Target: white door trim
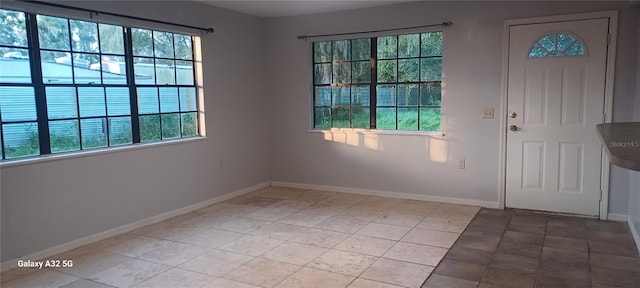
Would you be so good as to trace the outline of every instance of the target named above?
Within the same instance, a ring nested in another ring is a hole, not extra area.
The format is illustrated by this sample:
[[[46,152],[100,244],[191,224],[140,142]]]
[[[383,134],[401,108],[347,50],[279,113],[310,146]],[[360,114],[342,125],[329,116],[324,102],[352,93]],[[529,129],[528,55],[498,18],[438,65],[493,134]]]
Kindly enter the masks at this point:
[[[507,116],[507,107],[509,64],[509,45],[510,41],[509,36],[510,27],[518,25],[544,23],[569,21],[605,18],[609,18],[609,44],[607,54],[607,62],[605,84],[604,122],[612,122],[613,102],[614,77],[617,40],[618,10],[605,11],[576,14],[550,16],[505,20],[503,31],[502,80],[500,115],[499,133],[500,137],[499,180],[499,208],[505,209],[506,183],[506,164]],[[602,193],[600,205],[600,219],[604,220],[608,219],[609,186],[610,164],[603,150],[601,173],[601,189]]]

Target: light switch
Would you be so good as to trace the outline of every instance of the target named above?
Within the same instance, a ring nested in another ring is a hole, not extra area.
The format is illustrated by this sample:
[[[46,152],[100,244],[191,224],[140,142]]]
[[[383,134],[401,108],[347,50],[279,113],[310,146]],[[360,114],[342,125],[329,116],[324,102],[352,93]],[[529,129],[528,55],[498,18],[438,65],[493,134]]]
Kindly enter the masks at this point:
[[[483,111],[482,118],[485,119],[493,119],[494,117],[494,109],[492,108],[484,108]]]

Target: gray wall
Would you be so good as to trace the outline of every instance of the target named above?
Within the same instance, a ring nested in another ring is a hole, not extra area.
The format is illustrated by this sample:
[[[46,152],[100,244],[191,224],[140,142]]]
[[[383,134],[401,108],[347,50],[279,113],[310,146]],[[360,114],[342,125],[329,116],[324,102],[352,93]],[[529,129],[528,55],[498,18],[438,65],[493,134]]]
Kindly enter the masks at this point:
[[[268,29],[269,93],[271,97],[272,133],[272,180],[279,181],[407,193],[422,195],[461,198],[495,203],[499,201],[499,119],[481,120],[482,107],[492,107],[499,112],[501,98],[503,27],[505,19],[607,10],[620,8],[620,22],[613,115],[615,121],[631,121],[636,65],[637,12],[628,9],[628,4],[621,2],[439,2],[426,1],[352,11],[270,19]],[[444,138],[416,135],[326,134],[309,132],[310,82],[310,43],[296,39],[297,35],[334,33],[421,25],[449,21],[454,23],[445,34],[444,47],[443,129],[446,134]],[[629,189],[629,172],[613,169],[609,212],[627,214]],[[458,159],[466,159],[466,170],[457,169]]]
[[[215,26],[216,32],[202,37],[204,75],[207,140],[31,164],[1,168],[2,261],[22,256],[103,231],[173,210],[270,180],[268,150],[265,139],[269,137],[266,106],[268,97],[265,92],[265,20],[197,3],[156,1],[152,2],[93,2],[63,4],[80,6],[200,26]],[[218,161],[224,157],[225,167],[220,170]]]
[[[637,232],[640,232],[640,172],[636,171],[630,171],[630,180],[629,191],[630,195],[629,202],[629,214],[631,222]],[[638,39],[638,47],[637,51],[638,53],[637,60],[636,81],[634,109],[634,121],[640,122],[640,19],[637,24],[638,30],[637,29]],[[640,6],[636,6],[635,11],[640,14]]]

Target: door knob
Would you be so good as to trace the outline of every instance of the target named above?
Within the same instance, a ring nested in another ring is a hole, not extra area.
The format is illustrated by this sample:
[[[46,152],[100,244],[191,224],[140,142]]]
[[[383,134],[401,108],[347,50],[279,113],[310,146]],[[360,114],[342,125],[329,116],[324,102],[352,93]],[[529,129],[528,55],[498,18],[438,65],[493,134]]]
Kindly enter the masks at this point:
[[[516,132],[518,129],[519,128],[515,125],[511,125],[509,128],[510,131]]]
[[[518,117],[517,116],[517,113],[515,112],[511,112],[509,115],[509,117],[514,118]]]

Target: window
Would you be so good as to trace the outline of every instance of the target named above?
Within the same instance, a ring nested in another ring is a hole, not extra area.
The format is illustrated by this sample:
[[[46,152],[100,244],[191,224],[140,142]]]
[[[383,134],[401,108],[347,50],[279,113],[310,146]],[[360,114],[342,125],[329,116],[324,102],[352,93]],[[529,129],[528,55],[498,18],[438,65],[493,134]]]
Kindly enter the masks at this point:
[[[442,60],[442,32],[425,33],[345,40],[317,42],[313,43],[313,54],[314,128],[361,128],[370,129],[440,131]]]
[[[569,34],[563,33],[552,33],[544,36],[534,43],[530,49],[528,56],[530,58],[552,57],[557,56],[572,56],[585,55],[585,48],[581,41]]]
[[[189,35],[71,19],[6,10],[0,10],[2,25],[0,37],[0,110],[2,159],[7,159],[115,146],[137,143],[198,136],[197,92],[194,73],[193,38]]]

